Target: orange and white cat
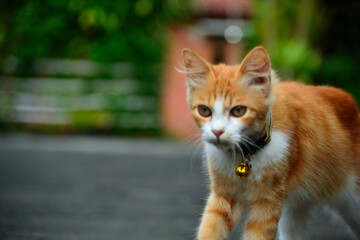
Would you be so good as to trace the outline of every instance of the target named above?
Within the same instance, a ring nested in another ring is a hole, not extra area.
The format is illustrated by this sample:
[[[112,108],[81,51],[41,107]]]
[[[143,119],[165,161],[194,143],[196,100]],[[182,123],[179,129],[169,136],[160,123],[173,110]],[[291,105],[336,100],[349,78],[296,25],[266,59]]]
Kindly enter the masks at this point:
[[[242,217],[246,216],[243,240],[274,240],[278,231],[281,240],[301,240],[308,239],[306,232],[307,225],[306,220],[315,206],[326,205],[335,210],[351,228],[355,236],[360,240],[360,117],[357,105],[353,98],[344,91],[332,87],[320,86],[309,86],[294,82],[279,82],[271,67],[269,56],[263,47],[255,47],[245,58],[239,66],[213,65],[189,49],[184,49],[183,54],[188,90],[188,102],[193,116],[202,133],[211,185],[211,189],[198,232],[197,240],[214,240],[225,239],[234,226]],[[247,169],[248,177],[239,178],[235,171],[242,162]],[[264,133],[269,136],[269,140],[263,141]]]

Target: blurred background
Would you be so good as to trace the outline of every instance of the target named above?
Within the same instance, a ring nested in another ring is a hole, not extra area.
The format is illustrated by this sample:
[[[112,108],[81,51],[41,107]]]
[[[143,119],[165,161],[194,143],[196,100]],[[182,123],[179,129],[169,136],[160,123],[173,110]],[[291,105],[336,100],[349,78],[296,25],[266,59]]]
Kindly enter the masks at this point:
[[[272,66],[283,80],[294,79],[307,83],[332,85],[347,90],[360,102],[360,0],[301,0],[297,1],[283,0],[104,0],[1,0],[0,5],[0,143],[0,239],[102,239],[116,239],[127,231],[126,239],[183,239],[192,237],[206,194],[206,182],[200,162],[201,150],[177,144],[193,138],[198,132],[191,118],[185,99],[185,76],[176,69],[183,69],[181,51],[183,47],[191,48],[211,62],[217,63],[238,64],[250,49],[258,45],[264,46],[270,54]],[[101,225],[95,220],[89,225],[90,219],[108,219]],[[334,239],[335,233],[328,232],[326,239]],[[144,208],[144,202],[154,207]],[[86,235],[89,226],[93,231]],[[51,227],[59,224],[60,229]]]
[[[184,138],[196,131],[189,115],[185,101],[185,91],[184,76],[174,69],[182,69],[181,51],[183,47],[192,48],[210,61],[237,64],[252,47],[262,45],[268,50],[274,67],[282,79],[292,79],[315,84],[329,84],[348,90],[360,101],[360,72],[358,68],[360,61],[360,30],[360,1],[303,0],[299,1],[275,0],[268,1],[246,0],[161,0],[112,1],[58,0],[24,1],[16,0],[2,0],[0,7],[0,130],[8,132],[34,132],[64,134],[92,133],[126,136],[165,136]]]

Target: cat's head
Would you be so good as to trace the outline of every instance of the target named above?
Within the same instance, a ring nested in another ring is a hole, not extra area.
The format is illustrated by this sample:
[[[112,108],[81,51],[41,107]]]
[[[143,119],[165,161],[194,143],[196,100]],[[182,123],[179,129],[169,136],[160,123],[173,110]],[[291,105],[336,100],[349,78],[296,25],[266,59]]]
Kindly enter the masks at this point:
[[[272,73],[270,59],[265,49],[261,47],[256,47],[245,57],[241,64],[236,66],[218,65],[213,65],[188,48],[183,50],[183,58],[186,72],[187,88],[187,100],[191,110],[194,119],[202,132],[202,136],[205,141],[213,144],[220,148],[226,148],[233,147],[240,142],[246,142],[248,137],[253,135],[262,130],[267,118],[273,100],[272,91],[272,87],[275,81],[275,74]]]

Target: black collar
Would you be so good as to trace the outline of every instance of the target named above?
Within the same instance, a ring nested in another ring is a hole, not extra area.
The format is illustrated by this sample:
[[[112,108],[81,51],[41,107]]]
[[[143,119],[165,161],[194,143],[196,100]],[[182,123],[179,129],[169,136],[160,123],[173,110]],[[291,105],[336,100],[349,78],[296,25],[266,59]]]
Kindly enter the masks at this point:
[[[258,139],[254,141],[253,144],[245,143],[240,143],[240,146],[241,150],[236,148],[237,151],[242,152],[242,153],[246,158],[251,159],[249,158],[263,148],[266,144],[270,142],[271,138],[272,126],[272,119],[271,112],[268,120],[265,125],[261,135],[259,135],[261,136],[255,139]]]

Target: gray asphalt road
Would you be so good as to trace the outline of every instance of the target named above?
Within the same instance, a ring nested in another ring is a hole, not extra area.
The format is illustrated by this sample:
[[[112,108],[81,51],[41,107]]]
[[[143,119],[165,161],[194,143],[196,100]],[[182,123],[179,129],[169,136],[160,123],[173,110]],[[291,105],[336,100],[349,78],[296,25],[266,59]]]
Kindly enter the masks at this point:
[[[24,135],[2,135],[0,139],[0,239],[13,240],[17,239],[36,240],[44,239],[79,240],[91,239],[102,240],[122,239],[129,240],[162,240],[193,239],[194,234],[206,195],[206,181],[198,154],[191,161],[194,149],[165,141],[119,139],[113,138],[36,136]],[[317,213],[311,225],[311,239],[353,239],[340,223],[333,221],[329,214]],[[240,239],[237,234],[232,234],[229,239]],[[241,230],[239,226],[235,233]]]

